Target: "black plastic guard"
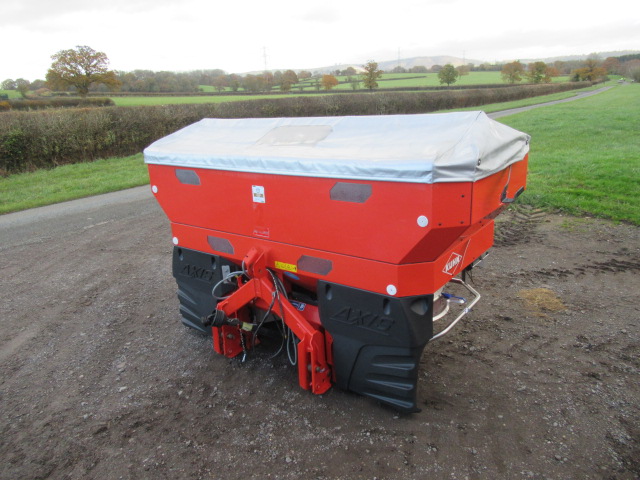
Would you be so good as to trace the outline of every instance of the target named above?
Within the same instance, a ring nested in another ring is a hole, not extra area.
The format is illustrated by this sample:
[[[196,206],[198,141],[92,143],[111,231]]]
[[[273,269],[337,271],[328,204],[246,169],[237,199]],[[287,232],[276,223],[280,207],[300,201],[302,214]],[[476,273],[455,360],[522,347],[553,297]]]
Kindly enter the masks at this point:
[[[433,334],[432,307],[433,295],[426,295],[398,298],[322,281],[318,283],[318,297],[320,318],[323,325],[333,338],[333,354],[337,385],[341,388],[371,397],[404,412],[420,411],[417,407],[417,387],[419,363],[423,349]]]
[[[174,246],[173,253],[173,274],[178,286],[178,296],[180,303],[180,313],[184,325],[211,336],[211,327],[207,327],[202,324],[202,319],[212,313],[217,305],[217,301],[212,294],[212,289],[223,277],[223,267],[228,267],[229,271],[240,270],[235,264],[219,256]],[[222,296],[233,290],[233,286],[224,284],[217,289],[216,294]]]

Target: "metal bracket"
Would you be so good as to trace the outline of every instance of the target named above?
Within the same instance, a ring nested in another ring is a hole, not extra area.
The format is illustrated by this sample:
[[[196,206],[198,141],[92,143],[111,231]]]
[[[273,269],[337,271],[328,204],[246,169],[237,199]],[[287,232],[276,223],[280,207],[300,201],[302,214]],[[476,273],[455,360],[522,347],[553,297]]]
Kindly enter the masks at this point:
[[[514,202],[524,191],[525,189],[524,187],[520,187],[512,198],[507,198],[507,190],[508,184],[503,191],[500,199],[503,204],[510,204]]]
[[[299,340],[297,347],[299,385],[306,390],[310,390],[316,394],[321,394],[327,391],[331,386],[331,369],[328,362],[327,347],[324,332],[318,327],[307,321],[279,290],[266,266],[265,253],[253,247],[244,258],[244,267],[249,280],[245,282],[238,280],[239,288],[218,304],[216,308],[230,318],[236,317],[243,312],[244,307],[250,304],[262,309],[267,310],[272,306],[273,313],[278,314]],[[274,303],[273,299],[278,296],[279,301]],[[216,338],[214,333],[214,347]],[[232,327],[239,330],[241,327]]]
[[[473,307],[477,304],[481,297],[479,293],[468,284],[461,279],[457,278],[453,278],[449,283],[456,283],[461,285],[467,289],[474,297],[471,301],[455,319],[444,329],[432,337],[431,341],[435,340],[443,336],[449,332],[466,314],[470,312]]]

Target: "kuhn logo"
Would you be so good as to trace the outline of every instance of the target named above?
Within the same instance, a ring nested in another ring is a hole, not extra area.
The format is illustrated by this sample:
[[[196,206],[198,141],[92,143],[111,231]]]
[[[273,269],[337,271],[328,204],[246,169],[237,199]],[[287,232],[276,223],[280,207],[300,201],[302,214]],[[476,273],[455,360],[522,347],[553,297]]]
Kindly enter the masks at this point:
[[[461,264],[463,259],[462,255],[452,252],[443,270],[444,273],[453,276],[457,272],[458,268]]]

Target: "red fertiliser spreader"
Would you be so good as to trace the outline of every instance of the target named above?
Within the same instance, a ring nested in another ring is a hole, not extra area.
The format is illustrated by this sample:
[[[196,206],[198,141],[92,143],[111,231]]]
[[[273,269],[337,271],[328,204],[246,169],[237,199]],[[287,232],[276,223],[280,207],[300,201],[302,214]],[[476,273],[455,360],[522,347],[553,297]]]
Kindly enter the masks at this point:
[[[530,136],[488,118],[482,111],[444,114],[294,118],[204,119],[155,142],[144,151],[152,191],[171,223],[173,242],[173,264],[183,324],[211,335],[216,353],[244,359],[256,348],[270,348],[286,355],[297,368],[300,388],[322,395],[334,384],[406,412],[417,411],[417,381],[420,358],[426,344],[448,332],[481,297],[466,281],[466,275],[493,245],[494,217],[525,190]]]

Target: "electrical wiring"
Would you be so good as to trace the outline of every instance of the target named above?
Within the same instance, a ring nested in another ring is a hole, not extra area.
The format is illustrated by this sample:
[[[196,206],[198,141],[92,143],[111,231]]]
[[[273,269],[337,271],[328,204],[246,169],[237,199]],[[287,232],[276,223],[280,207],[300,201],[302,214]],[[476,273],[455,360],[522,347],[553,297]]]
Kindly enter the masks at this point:
[[[298,358],[297,357],[297,348],[296,337],[288,326],[287,327],[284,321],[284,310],[280,293],[288,300],[288,296],[284,287],[284,286],[278,277],[269,268],[268,271],[274,284],[277,299],[280,307],[281,319],[285,334],[287,354],[288,359],[291,365],[297,365]]]
[[[244,268],[244,262],[241,269],[243,270],[231,272],[223,277],[222,279],[213,286],[211,293],[214,298],[219,301],[227,299],[230,295],[220,297],[216,295],[216,289],[221,285],[229,280],[243,275],[248,277],[246,270]]]
[[[277,325],[282,337],[282,342],[277,352],[269,358],[274,358],[280,354],[286,347],[287,355],[289,362],[295,366],[298,361],[296,336],[286,324],[284,320],[285,311],[283,306],[282,297],[288,300],[288,295],[283,283],[277,275],[271,270],[267,269],[275,288],[269,305],[253,333],[252,344],[252,348],[256,346],[256,340],[260,330],[273,310],[276,301],[278,302],[280,313]],[[215,291],[224,283],[241,276],[249,277],[243,260],[242,266],[240,271],[231,272],[225,276],[213,286],[211,293],[214,298],[219,301],[227,299],[231,294],[224,296],[218,296]]]

